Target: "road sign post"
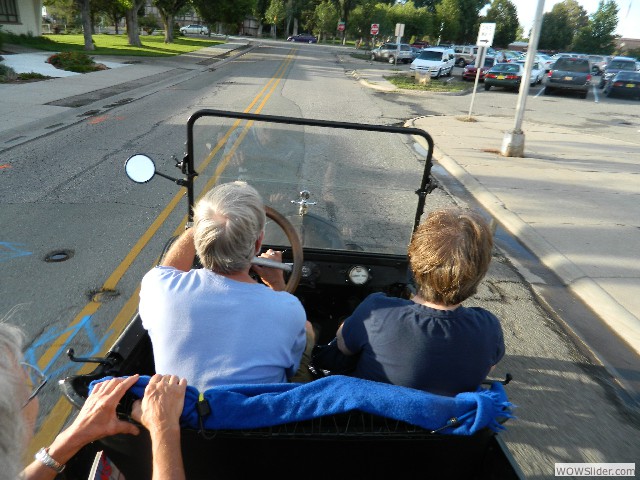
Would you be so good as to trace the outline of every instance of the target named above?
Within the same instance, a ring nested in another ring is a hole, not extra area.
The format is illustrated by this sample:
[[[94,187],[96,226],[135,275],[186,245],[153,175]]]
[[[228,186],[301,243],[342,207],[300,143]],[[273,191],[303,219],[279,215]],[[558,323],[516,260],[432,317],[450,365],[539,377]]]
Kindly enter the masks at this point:
[[[479,80],[480,70],[483,67],[487,50],[492,45],[496,27],[496,23],[481,23],[480,26],[476,44],[478,47],[478,52],[476,55],[474,62],[476,69],[476,74],[469,112],[468,118],[470,121],[472,114],[473,106]]]

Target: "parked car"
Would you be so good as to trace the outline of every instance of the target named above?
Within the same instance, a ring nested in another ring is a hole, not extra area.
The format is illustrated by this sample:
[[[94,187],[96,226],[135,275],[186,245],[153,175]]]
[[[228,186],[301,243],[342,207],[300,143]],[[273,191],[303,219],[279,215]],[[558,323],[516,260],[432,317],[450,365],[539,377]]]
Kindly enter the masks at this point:
[[[540,69],[545,73],[549,71],[555,61],[551,56],[543,53],[538,52],[535,56],[535,60],[539,65]],[[519,60],[526,60],[527,56],[525,52]]]
[[[640,72],[636,71],[619,71],[614,77],[607,82],[602,93],[608,97],[626,97],[640,99]]]
[[[376,61],[386,61],[389,63],[410,63],[412,59],[411,45],[402,43],[398,49],[398,43],[383,43],[385,44],[371,50],[371,60]]]
[[[420,40],[417,40],[411,44],[409,44],[413,47],[420,49],[422,49],[430,46],[429,42]]]
[[[534,61],[532,67],[530,81],[530,86],[534,86],[538,84],[541,84],[544,77],[544,70],[540,66],[539,62]],[[526,60],[518,60],[511,63],[516,63],[521,64],[525,67]]]
[[[600,80],[598,87],[601,89],[603,89],[606,83],[611,79],[620,71],[636,71],[636,63],[635,59],[630,57],[617,56],[612,58],[606,66]]]
[[[180,33],[184,35],[189,34],[194,34],[209,35],[209,28],[206,26],[198,24],[190,24],[180,28]]]
[[[502,87],[508,89],[512,89],[517,92],[519,90],[524,72],[524,68],[523,64],[514,62],[505,62],[496,64],[486,72],[484,82],[484,89],[488,91],[492,87]]]
[[[455,58],[455,65],[459,67],[463,68],[467,65],[474,63],[478,52],[478,47],[474,45],[457,45],[453,46]]]
[[[519,52],[508,50],[501,50],[500,53],[504,59],[505,60],[502,61],[507,63],[521,59],[522,55],[521,52]]]
[[[307,33],[301,33],[296,35],[290,36],[287,39],[287,41],[295,42],[312,43],[317,43],[318,40],[317,37],[311,34]]]
[[[591,84],[591,65],[589,59],[585,57],[571,56],[559,57],[545,79],[545,85],[544,94],[549,95],[555,91],[566,91],[577,92],[582,99],[586,98]]]
[[[592,73],[595,75],[601,75],[604,70],[606,65],[611,57],[606,56],[602,55],[587,55],[590,61],[592,66]]]
[[[478,81],[483,83],[486,72],[494,66],[496,62],[496,58],[491,56],[486,56],[483,65],[480,69],[480,72],[478,76]],[[477,68],[474,64],[470,64],[465,67],[462,75],[462,79],[466,81],[475,81],[477,73]]]
[[[411,46],[411,59],[412,61],[416,59],[422,50],[422,48],[414,47],[412,44]]]
[[[429,73],[431,77],[438,78],[443,75],[450,76],[454,67],[455,57],[454,49],[445,47],[429,47],[422,50],[416,59],[411,62],[410,69],[412,72]]]

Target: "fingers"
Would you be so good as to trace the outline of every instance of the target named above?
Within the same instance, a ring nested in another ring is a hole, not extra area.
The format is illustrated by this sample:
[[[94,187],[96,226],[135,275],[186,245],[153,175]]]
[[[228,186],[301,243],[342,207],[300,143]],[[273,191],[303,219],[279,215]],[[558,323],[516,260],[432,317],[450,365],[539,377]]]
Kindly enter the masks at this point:
[[[122,397],[127,390],[136,383],[139,378],[139,374],[136,374],[126,378],[117,377],[119,378],[113,378],[97,384],[94,387],[91,394],[97,394],[108,395],[113,393]]]
[[[262,253],[260,256],[268,259],[281,262],[282,260],[282,251],[276,251],[272,249],[268,249],[267,251]]]

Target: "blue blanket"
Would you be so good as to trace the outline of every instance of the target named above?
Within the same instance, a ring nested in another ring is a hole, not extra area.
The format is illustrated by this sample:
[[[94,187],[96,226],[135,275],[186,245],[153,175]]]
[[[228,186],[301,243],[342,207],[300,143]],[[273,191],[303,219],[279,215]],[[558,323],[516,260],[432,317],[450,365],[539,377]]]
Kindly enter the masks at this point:
[[[459,435],[471,435],[486,427],[496,431],[505,428],[499,423],[499,419],[512,418],[512,406],[501,383],[495,381],[489,389],[480,388],[475,392],[461,393],[454,397],[440,396],[409,388],[334,374],[308,383],[293,383],[217,386],[203,393],[210,407],[210,414],[202,418],[206,430],[237,429],[251,429],[272,426],[357,410],[405,422],[430,430],[437,430],[441,433]],[[196,409],[199,393],[195,387],[188,386],[181,421],[182,427],[200,428],[200,420]],[[129,391],[135,396],[141,399],[150,377],[143,375]],[[108,377],[90,383],[90,391],[95,383],[112,378]],[[458,420],[452,425],[442,429],[454,418]]]

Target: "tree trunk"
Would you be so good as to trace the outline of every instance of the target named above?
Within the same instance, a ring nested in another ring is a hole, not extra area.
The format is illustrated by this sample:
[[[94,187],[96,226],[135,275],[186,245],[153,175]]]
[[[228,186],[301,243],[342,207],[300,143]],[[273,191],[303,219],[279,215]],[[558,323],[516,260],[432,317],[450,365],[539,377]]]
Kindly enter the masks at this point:
[[[92,27],[90,9],[90,0],[80,0],[79,3],[81,11],[82,23],[83,27],[84,45],[84,50],[93,51],[95,48],[92,37]]]
[[[173,43],[173,31],[174,15],[170,14],[166,14],[161,11],[161,17],[165,30],[164,43]]]
[[[258,25],[258,27],[257,34],[256,34],[258,38],[261,38],[263,33],[263,23],[260,21]]]
[[[144,3],[144,0],[136,0],[133,6],[127,11],[125,16],[127,29],[128,41],[129,46],[136,46],[141,47],[142,43],[139,36],[138,11]]]

